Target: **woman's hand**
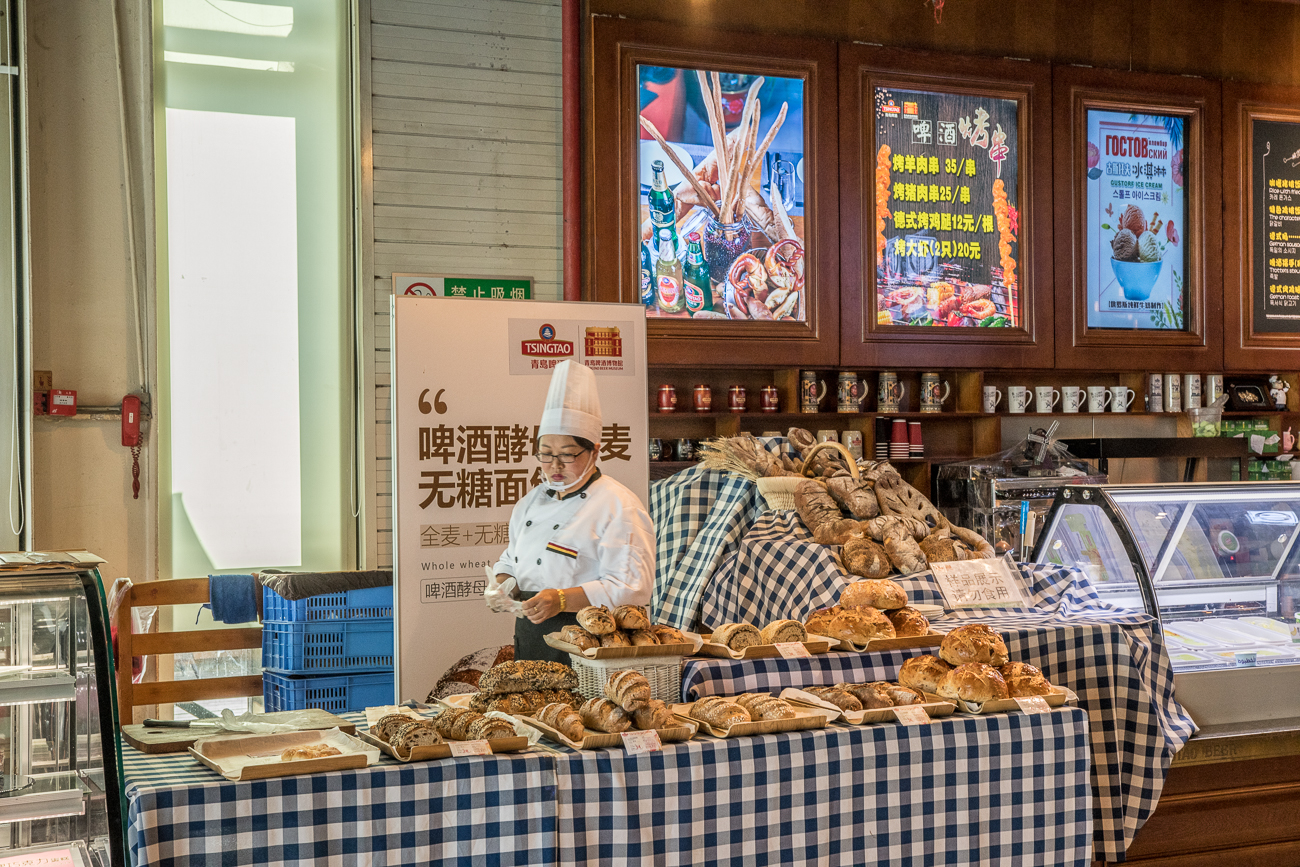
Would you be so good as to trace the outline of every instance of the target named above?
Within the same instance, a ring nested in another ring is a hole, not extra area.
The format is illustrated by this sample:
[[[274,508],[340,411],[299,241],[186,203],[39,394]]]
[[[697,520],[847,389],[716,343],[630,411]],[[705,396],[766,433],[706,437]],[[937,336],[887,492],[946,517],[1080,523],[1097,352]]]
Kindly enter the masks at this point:
[[[560,600],[559,593],[554,589],[544,589],[523,603],[524,614],[532,623],[537,624],[541,623],[560,613]]]

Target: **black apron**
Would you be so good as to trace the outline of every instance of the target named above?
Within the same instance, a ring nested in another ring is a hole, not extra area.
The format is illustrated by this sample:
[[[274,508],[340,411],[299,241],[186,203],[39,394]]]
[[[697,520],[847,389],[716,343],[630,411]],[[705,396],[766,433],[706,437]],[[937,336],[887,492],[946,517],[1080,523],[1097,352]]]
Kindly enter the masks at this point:
[[[539,624],[535,624],[525,618],[516,618],[514,643],[516,660],[535,660],[554,661],[567,665],[571,664],[569,654],[551,647],[544,642],[544,635],[552,633],[559,633],[566,625],[577,625],[576,613],[562,612]],[[519,601],[525,601],[535,596],[536,592],[515,591]]]

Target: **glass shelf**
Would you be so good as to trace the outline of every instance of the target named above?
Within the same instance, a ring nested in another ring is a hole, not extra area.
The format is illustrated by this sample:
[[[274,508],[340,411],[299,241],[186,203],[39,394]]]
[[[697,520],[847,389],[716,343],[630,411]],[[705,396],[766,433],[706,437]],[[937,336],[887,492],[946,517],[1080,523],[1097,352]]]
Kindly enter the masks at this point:
[[[32,820],[71,815],[81,815],[84,811],[84,798],[88,791],[76,773],[66,772],[29,778],[31,784],[0,795],[0,822],[10,822]]]
[[[42,702],[63,701],[72,701],[75,697],[76,679],[64,671],[42,672],[23,671],[7,675],[0,675],[0,706],[12,706]]]

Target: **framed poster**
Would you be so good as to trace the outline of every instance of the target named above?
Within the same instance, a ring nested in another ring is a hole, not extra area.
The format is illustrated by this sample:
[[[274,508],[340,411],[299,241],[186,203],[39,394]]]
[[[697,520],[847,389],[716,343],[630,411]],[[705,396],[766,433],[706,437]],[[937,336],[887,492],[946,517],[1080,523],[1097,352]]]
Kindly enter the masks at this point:
[[[1300,89],[1248,84],[1224,83],[1224,207],[1227,218],[1224,229],[1225,364],[1234,370],[1271,370],[1294,368],[1300,356],[1300,225]]]
[[[852,45],[841,53],[841,196],[847,207],[842,238],[842,364],[933,364],[938,350],[949,364],[965,366],[1047,366],[1052,362],[1051,295],[1042,304],[1033,291],[1038,275],[1050,272],[1050,245],[1034,246],[1032,238],[1049,236],[1050,201],[1035,203],[1035,190],[1051,191],[1049,165],[1032,144],[1050,136],[1050,77],[1046,65],[981,60],[978,77],[952,58]]]
[[[645,21],[594,19],[586,191],[586,296],[590,300],[639,302],[647,315],[651,364],[690,364],[725,360],[740,363],[837,363],[837,304],[819,302],[819,292],[837,293],[835,154],[834,43],[811,40],[745,36],[698,28],[684,30]]]
[[[1056,235],[1057,366],[1090,369],[1148,368],[1217,369],[1222,363],[1221,327],[1222,295],[1206,286],[1217,281],[1219,213],[1219,84],[1201,79],[1072,67],[1054,69],[1055,200],[1059,211]]]

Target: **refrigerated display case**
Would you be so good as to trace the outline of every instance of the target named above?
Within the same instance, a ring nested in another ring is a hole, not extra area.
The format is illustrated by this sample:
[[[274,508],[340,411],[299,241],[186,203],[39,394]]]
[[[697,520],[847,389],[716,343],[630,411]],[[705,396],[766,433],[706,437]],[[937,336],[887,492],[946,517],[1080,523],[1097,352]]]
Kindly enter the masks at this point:
[[[1300,600],[1300,484],[1289,482],[1074,486],[1059,490],[1032,558],[1034,562],[1076,567],[1086,574],[1099,595],[1113,605],[1147,612],[1160,621],[1175,676],[1175,695],[1201,725],[1300,717],[1300,634],[1297,630],[1297,604]]]
[[[0,760],[0,865],[15,863],[84,865],[90,867],[124,864],[121,761],[114,725],[113,668],[105,600],[97,570],[40,567],[11,570],[0,566]]]

